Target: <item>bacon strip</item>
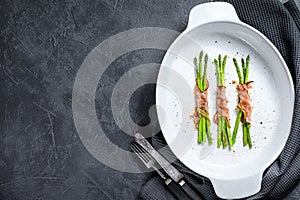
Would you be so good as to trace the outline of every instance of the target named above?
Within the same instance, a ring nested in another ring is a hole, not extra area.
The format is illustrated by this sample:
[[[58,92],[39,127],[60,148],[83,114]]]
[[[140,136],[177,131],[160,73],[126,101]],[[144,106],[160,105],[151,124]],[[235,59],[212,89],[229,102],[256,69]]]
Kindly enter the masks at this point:
[[[245,121],[248,123],[251,123],[251,118],[252,108],[250,102],[251,100],[249,94],[249,88],[251,88],[251,85],[252,81],[244,84],[240,84],[236,87],[238,87],[238,91],[239,103],[237,107],[243,112],[245,117]]]
[[[195,125],[195,129],[197,129],[198,131],[198,127],[200,119],[199,115],[197,111],[197,107],[195,107],[193,118],[194,123]]]
[[[218,110],[216,114],[214,120],[215,118],[216,124],[218,120],[218,117],[221,117],[225,119],[228,122],[229,128],[230,126],[229,120],[230,122],[229,109],[227,103],[226,91],[226,87],[224,86],[218,86],[217,95],[217,110]]]
[[[207,86],[205,90],[203,91],[200,90],[197,84],[195,86],[194,90],[196,101],[197,107],[195,108],[194,115],[194,121],[196,129],[198,129],[198,125],[200,118],[201,115],[209,120],[208,100],[208,96],[207,91],[209,84],[207,80]]]

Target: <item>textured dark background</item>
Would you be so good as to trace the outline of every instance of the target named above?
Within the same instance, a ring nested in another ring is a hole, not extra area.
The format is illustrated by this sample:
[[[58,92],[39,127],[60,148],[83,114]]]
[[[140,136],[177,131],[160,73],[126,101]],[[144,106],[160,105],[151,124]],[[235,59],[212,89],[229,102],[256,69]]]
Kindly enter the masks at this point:
[[[123,173],[109,168],[99,162],[90,155],[80,141],[73,122],[71,106],[72,96],[72,89],[76,73],[84,59],[92,49],[104,40],[117,33],[133,28],[154,26],[168,28],[178,31],[184,30],[187,22],[189,9],[200,2],[195,0],[188,1],[184,0],[173,1],[169,0],[160,1],[148,0],[35,0],[0,0],[0,7],[0,116],[0,199],[135,199],[141,186],[150,174],[135,174]],[[97,94],[99,114],[106,111],[100,107],[105,106],[110,99],[105,97],[110,95],[118,77],[133,67],[144,63],[155,62],[159,63],[163,56],[164,52],[156,50],[144,50],[128,53],[117,60],[109,68],[99,83]],[[149,120],[143,108],[154,103],[154,85],[149,85],[137,91],[132,99],[132,111],[134,120],[141,125],[147,124]],[[102,122],[108,134],[117,131],[108,118]],[[122,134],[113,141],[124,148],[128,148],[128,139],[123,141]],[[298,186],[286,199],[299,199],[300,187]]]

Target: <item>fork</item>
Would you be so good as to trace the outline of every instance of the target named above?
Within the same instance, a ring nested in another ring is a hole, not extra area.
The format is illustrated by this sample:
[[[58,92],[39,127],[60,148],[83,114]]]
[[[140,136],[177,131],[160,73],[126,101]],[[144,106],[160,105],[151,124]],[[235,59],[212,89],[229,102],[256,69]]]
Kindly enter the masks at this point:
[[[155,166],[156,162],[154,158],[138,144],[136,142],[132,142],[134,143],[131,143],[130,147],[132,150],[140,159],[145,165],[148,169],[153,168],[159,175],[164,181],[166,185],[169,189],[174,197],[179,200],[191,200],[191,199],[182,189],[182,188],[169,178],[168,178]]]
[[[153,168],[159,175],[159,176],[165,180],[168,179],[165,176],[155,165],[156,162],[152,156],[137,144],[138,143],[133,142],[130,146],[130,147],[133,151],[142,161],[148,169]]]

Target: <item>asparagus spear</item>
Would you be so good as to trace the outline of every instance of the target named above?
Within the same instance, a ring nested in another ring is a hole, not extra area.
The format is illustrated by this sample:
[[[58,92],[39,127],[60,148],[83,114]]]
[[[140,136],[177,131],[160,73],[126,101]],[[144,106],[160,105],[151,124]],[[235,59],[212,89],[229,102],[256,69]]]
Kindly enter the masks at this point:
[[[247,139],[248,145],[251,150],[252,147],[252,143],[250,133],[250,124],[245,121],[245,118],[244,121],[245,126],[246,124],[247,135]],[[249,67],[250,61],[250,57],[249,54],[246,58],[246,59],[245,76],[244,74],[245,78],[245,82],[246,84],[249,80],[248,81]]]
[[[212,137],[210,131],[210,121],[208,120],[206,120],[206,126],[207,130],[208,142],[210,144],[212,144]]]
[[[204,67],[203,65],[203,51],[201,51],[199,55],[199,63],[197,59],[198,58],[194,58],[194,63],[196,68],[197,84],[200,91],[203,92],[207,89],[207,73],[208,59],[208,55],[206,54],[204,58]],[[210,122],[208,118],[205,118],[208,116],[202,116],[200,112],[199,114],[199,118],[200,116],[198,127],[198,141],[199,143],[204,142],[206,142],[206,136],[208,139],[208,143],[211,144],[212,144],[212,139],[210,131]],[[203,74],[202,72],[203,70]]]
[[[228,144],[230,148],[232,147],[232,143],[231,134],[229,123],[226,119],[221,116],[218,115],[218,134],[217,145],[218,149],[221,145],[221,143],[223,144],[223,148],[226,148]],[[223,58],[223,60],[221,54],[220,56],[219,54],[218,59],[219,60],[215,59],[214,62],[217,68],[218,80],[218,87],[225,87],[225,68],[227,59],[227,55],[226,54]]]
[[[238,111],[238,116],[237,116],[234,128],[233,135],[233,144],[235,144],[236,140],[236,138],[238,130],[239,122],[241,121],[242,115],[243,114],[241,110]],[[240,68],[238,64],[236,59],[234,57],[233,60],[238,76],[239,80],[239,84],[244,84],[244,78],[240,70]],[[243,61],[242,64],[243,72],[245,71],[244,68]],[[244,139],[244,145],[246,145],[245,141]],[[245,132],[244,128],[243,127],[243,132]]]
[[[243,123],[243,144],[245,147],[248,143],[248,145],[251,150],[252,146],[252,143],[250,135],[250,124],[246,122],[245,117],[242,110],[239,109],[237,117],[235,123],[235,125],[233,133],[233,144],[236,142],[236,138],[240,121],[244,122]],[[238,64],[236,59],[234,57],[233,60],[239,79],[239,84],[243,84],[248,83],[249,66],[250,60],[250,56],[248,55],[246,59],[246,63],[245,61],[242,57],[241,61],[242,65],[242,69],[243,73],[241,73],[240,68]]]
[[[198,141],[200,144],[203,140],[202,129],[203,131],[202,127],[203,125],[202,120],[202,116],[199,116],[200,120],[199,118],[198,131]]]

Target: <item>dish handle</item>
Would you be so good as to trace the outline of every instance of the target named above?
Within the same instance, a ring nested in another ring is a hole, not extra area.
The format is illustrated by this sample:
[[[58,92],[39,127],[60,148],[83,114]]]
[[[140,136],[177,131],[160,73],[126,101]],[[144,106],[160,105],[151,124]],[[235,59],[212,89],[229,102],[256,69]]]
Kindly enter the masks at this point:
[[[192,29],[203,24],[204,24],[216,21],[226,21],[237,22],[241,22],[237,14],[235,9],[232,4],[224,2],[208,2],[210,3],[206,3],[200,4],[196,6],[190,11],[189,20],[186,30],[187,31]]]
[[[252,175],[252,176],[239,179],[223,180],[222,179],[210,178],[211,181],[215,191],[217,195],[218,196],[225,199],[235,199],[247,197],[255,194],[260,191],[261,187],[262,176],[263,172],[259,172],[259,173]]]

